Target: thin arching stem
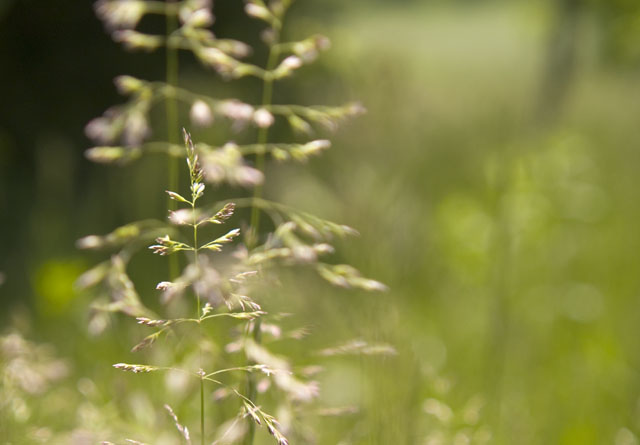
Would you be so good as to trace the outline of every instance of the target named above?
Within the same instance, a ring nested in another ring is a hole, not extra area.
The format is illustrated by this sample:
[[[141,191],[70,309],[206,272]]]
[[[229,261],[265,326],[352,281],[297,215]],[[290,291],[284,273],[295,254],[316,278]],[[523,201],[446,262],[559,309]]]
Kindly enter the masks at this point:
[[[252,204],[249,234],[247,242],[249,249],[253,248],[257,244],[259,231],[260,217],[261,212],[259,206]],[[273,39],[270,45],[266,71],[271,72],[276,66],[279,56],[278,44],[280,37],[280,29],[274,27]],[[269,75],[264,78],[263,82],[262,105],[263,107],[271,105],[273,94],[273,78]],[[257,397],[257,390],[255,378],[252,374],[248,374],[248,379],[247,398],[254,403]],[[259,344],[261,341],[261,323],[260,319],[255,319],[253,323],[252,335],[255,342]],[[263,145],[268,142],[269,126],[259,128],[257,139],[257,145]],[[259,171],[264,172],[265,162],[265,150],[258,150],[256,157],[256,167]],[[245,444],[252,445],[254,441],[255,431],[255,426],[254,422],[250,422]],[[253,198],[254,202],[261,199],[263,191],[262,185],[260,184],[254,188]]]
[[[257,242],[260,219],[260,212],[258,206],[252,206],[251,212],[249,241],[250,247],[254,247]],[[274,42],[270,48],[266,70],[270,72],[274,69],[279,56],[279,52],[276,45],[279,39],[279,30],[274,30]],[[263,82],[263,91],[261,104],[263,107],[271,105],[273,94],[273,80],[272,76],[267,76]],[[258,129],[257,145],[264,145],[268,142],[269,126]],[[265,161],[265,150],[257,150],[255,168],[264,173]],[[258,199],[262,198],[263,186],[259,184],[254,187],[253,198]]]
[[[167,95],[165,103],[167,138],[170,144],[178,144],[179,140],[178,129],[178,113],[177,100],[174,95]],[[166,60],[165,73],[167,85],[173,88],[178,86],[178,51],[176,48],[166,47]],[[168,190],[177,190],[179,180],[179,160],[169,155],[168,160]],[[175,0],[167,0],[166,6],[167,10],[166,19],[166,34],[171,35],[177,27],[177,19],[175,14],[170,13],[171,9],[175,7]],[[169,275],[172,280],[178,276],[179,268],[178,259],[176,255],[169,258]],[[177,203],[169,198],[169,210],[175,210]]]
[[[178,109],[176,95],[167,95],[166,100],[166,115],[167,137],[170,144],[177,144],[179,139],[178,130]],[[178,77],[179,73],[178,62],[178,49],[167,45],[166,52],[166,81],[168,86],[174,88],[178,86]],[[169,190],[177,190],[179,181],[179,160],[169,155],[168,160],[168,184]],[[166,5],[167,9],[166,20],[166,33],[169,37],[176,29],[178,25],[176,15],[169,13],[170,8],[175,7],[176,0],[167,0]],[[204,382],[201,377],[200,384],[200,415],[201,445],[205,445],[204,410]],[[179,274],[178,256],[172,255],[169,259],[169,277],[174,280]],[[194,245],[194,261],[197,267],[198,261],[197,224],[194,224],[193,231]],[[196,292],[197,302],[197,308],[196,317],[201,317],[200,298]],[[168,207],[172,210],[176,209],[176,202],[170,199]],[[202,367],[202,353],[200,349],[200,367]],[[192,207],[195,211],[195,199],[192,199]],[[200,325],[200,333],[202,334]]]
[[[194,263],[197,269],[199,266],[198,226],[195,215],[195,203],[197,198],[195,192],[193,192],[191,201],[192,213],[194,215],[193,224],[193,236],[194,258]],[[201,376],[200,383],[200,418],[201,440],[201,444],[204,445],[205,441],[205,423],[204,386],[203,371],[200,371]],[[201,299],[198,291],[196,290],[197,309],[196,316],[198,320],[201,320]],[[202,351],[201,346],[199,346],[200,363],[200,367],[202,370]],[[202,338],[202,326],[199,322],[200,335]]]

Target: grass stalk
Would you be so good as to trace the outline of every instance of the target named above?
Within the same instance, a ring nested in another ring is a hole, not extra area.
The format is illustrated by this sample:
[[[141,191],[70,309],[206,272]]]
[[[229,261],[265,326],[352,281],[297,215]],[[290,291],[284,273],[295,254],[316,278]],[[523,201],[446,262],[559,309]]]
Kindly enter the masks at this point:
[[[249,247],[254,247],[257,241],[260,221],[260,208],[254,204],[251,209]],[[272,76],[266,76],[263,81],[263,88],[261,105],[264,107],[272,105],[273,89],[273,80]],[[278,59],[279,53],[277,46],[279,39],[279,30],[275,30],[274,42],[270,47],[266,70],[270,71],[274,69]],[[257,145],[265,145],[268,141],[269,126],[259,128],[257,138]],[[255,166],[259,171],[264,172],[265,162],[265,153],[263,149],[257,153],[256,157]],[[259,184],[254,187],[253,194],[254,201],[262,198],[263,188],[262,184]]]
[[[254,187],[250,221],[249,238],[247,243],[249,248],[254,247],[258,240],[260,217],[261,212],[259,206],[254,203],[262,198],[263,190],[262,184],[259,184]],[[280,29],[274,27],[274,35],[273,40],[269,47],[269,53],[266,67],[266,71],[269,72],[275,68],[279,55],[278,45],[280,37]],[[261,104],[263,107],[271,105],[273,96],[273,77],[270,75],[265,77],[263,81],[262,98]],[[251,372],[247,377],[247,391],[248,399],[254,404],[257,397],[256,383],[255,378]],[[261,344],[261,320],[259,318],[253,321],[253,330],[251,334],[254,340],[257,344]],[[263,145],[268,142],[269,130],[269,126],[259,128],[257,138],[257,145]],[[264,150],[259,150],[256,156],[255,166],[260,172],[264,172],[265,164],[265,154]],[[255,422],[249,422],[249,427],[245,443],[247,445],[253,445],[255,434]]]
[[[204,373],[202,370],[202,349],[199,341],[199,356],[201,372],[199,373],[201,377],[200,380],[200,425],[201,445],[205,445],[205,423],[204,384]],[[198,225],[195,216],[195,207],[196,195],[193,191],[191,205],[194,217],[193,222],[193,235],[194,263],[197,268],[199,264],[199,257],[198,253],[199,249],[198,240]],[[195,291],[196,297],[196,302],[197,308],[196,317],[200,322],[202,317],[200,296],[198,290]],[[202,324],[199,322],[199,328],[200,336],[202,339]]]
[[[178,144],[179,140],[178,127],[179,129],[177,99],[173,96],[166,97],[165,107],[166,117],[167,139],[170,144]],[[178,49],[167,45],[166,51],[165,70],[166,83],[171,87],[178,87]],[[169,156],[168,159],[168,190],[177,190],[179,181],[179,159]],[[176,30],[178,24],[176,14],[166,13],[166,35],[168,36]],[[178,258],[172,255],[169,259],[169,275],[172,280],[179,275],[179,269]],[[168,198],[169,210],[176,210],[176,202]],[[167,0],[166,7],[169,10],[174,6],[175,0]]]

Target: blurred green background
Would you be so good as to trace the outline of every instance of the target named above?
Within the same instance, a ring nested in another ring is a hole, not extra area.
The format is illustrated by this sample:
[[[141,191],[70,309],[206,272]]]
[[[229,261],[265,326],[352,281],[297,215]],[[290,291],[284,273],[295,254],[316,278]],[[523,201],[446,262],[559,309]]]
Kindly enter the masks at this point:
[[[284,34],[293,40],[318,31],[332,38],[332,50],[276,90],[275,101],[335,105],[359,99],[369,112],[335,133],[333,148],[304,167],[282,164],[268,169],[267,196],[359,229],[361,236],[340,244],[341,258],[389,285],[392,291],[378,296],[336,291],[304,277],[287,284],[292,312],[315,328],[309,345],[319,347],[355,337],[394,344],[399,355],[331,361],[321,382],[326,402],[360,405],[360,413],[324,427],[318,443],[401,444],[638,444],[640,431],[640,199],[640,3],[635,0],[403,0],[297,0]],[[58,432],[69,432],[73,444],[95,443],[94,431],[132,431],[125,438],[151,429],[154,421],[144,417],[163,403],[161,395],[132,390],[110,367],[131,347],[128,337],[87,335],[88,297],[73,293],[76,276],[105,256],[78,253],[73,243],[83,235],[107,232],[130,221],[165,215],[165,160],[160,157],[122,167],[91,165],[82,154],[91,145],[82,132],[86,122],[120,101],[111,78],[124,73],[151,80],[164,78],[164,54],[131,54],[112,42],[93,13],[90,2],[5,0],[0,5],[0,253],[0,301],[5,371],[12,346],[18,344],[36,364],[57,363],[60,376],[46,376],[42,392],[19,393],[0,417],[0,435],[9,443],[50,443]],[[202,92],[256,102],[259,84],[216,82],[187,55],[181,56],[181,83]],[[244,17],[239,0],[216,1],[217,35],[257,41],[258,26]],[[144,257],[132,264],[132,276],[143,298],[154,298],[153,285],[162,278],[161,262]],[[123,332],[136,327],[117,319],[112,322]],[[18,333],[35,345],[24,344],[11,333]]]

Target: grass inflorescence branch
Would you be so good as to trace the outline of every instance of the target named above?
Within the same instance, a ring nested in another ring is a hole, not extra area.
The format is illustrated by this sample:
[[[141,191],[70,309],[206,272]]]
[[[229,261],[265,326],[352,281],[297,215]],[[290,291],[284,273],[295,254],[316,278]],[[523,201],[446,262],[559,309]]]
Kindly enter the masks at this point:
[[[211,0],[180,0],[161,2],[138,0],[99,0],[95,9],[114,39],[129,50],[154,51],[164,47],[168,53],[164,81],[138,79],[127,75],[116,78],[116,86],[127,102],[110,108],[87,125],[86,133],[97,145],[86,152],[88,158],[99,163],[126,163],[156,153],[187,160],[189,192],[181,190],[174,162],[169,160],[168,218],[128,224],[105,236],[90,235],[79,241],[80,248],[116,250],[112,257],[85,273],[77,284],[82,289],[95,289],[101,297],[93,304],[91,332],[103,332],[112,313],[121,312],[152,332],[133,347],[132,352],[142,354],[163,342],[169,357],[176,357],[175,366],[117,363],[114,368],[134,373],[179,372],[200,382],[192,400],[199,402],[199,443],[255,443],[256,428],[264,428],[279,445],[307,441],[291,424],[300,420],[306,407],[316,403],[320,387],[311,373],[298,372],[287,356],[273,353],[269,348],[273,339],[301,339],[309,333],[305,328],[284,332],[279,326],[285,307],[263,308],[283,268],[305,267],[335,286],[373,291],[387,290],[383,284],[362,276],[354,267],[319,260],[334,252],[333,239],[358,234],[354,229],[264,198],[265,167],[268,161],[305,161],[331,147],[327,139],[311,138],[317,127],[333,130],[345,119],[364,112],[359,103],[340,106],[310,106],[274,103],[274,88],[279,80],[292,76],[330,46],[327,38],[316,34],[297,41],[281,41],[289,0],[246,0],[246,15],[261,22],[268,53],[264,66],[246,61],[252,49],[241,41],[218,38],[210,29],[214,21]],[[236,99],[211,97],[178,85],[177,51],[191,52],[202,64],[224,78],[256,77],[262,82],[262,95],[255,105]],[[145,246],[159,256],[169,256],[173,265],[183,264],[182,270],[171,266],[168,279],[156,285],[162,316],[149,309],[126,271],[130,260]],[[239,132],[251,126],[257,129],[256,142],[239,145],[229,141],[196,141],[183,129],[184,147],[177,140],[178,101],[188,105],[191,125],[203,127],[226,124]],[[236,415],[224,424],[208,415],[207,403],[212,393],[224,400],[223,393],[236,399]],[[370,355],[391,353],[391,346],[369,345],[359,340],[358,345],[320,352],[315,357],[349,353]],[[206,204],[208,187],[222,184],[248,189],[250,194]],[[270,141],[270,129],[279,118],[308,142]],[[167,140],[150,140],[154,107],[165,104]],[[146,14],[166,15],[166,35],[147,34],[138,27]],[[194,439],[187,426],[192,419],[179,419],[171,406],[165,405],[174,427],[188,444]],[[211,335],[211,331],[226,324],[235,325],[226,339]],[[192,298],[196,316],[186,312],[173,302]],[[236,222],[234,214],[238,208],[248,209],[248,221]],[[291,421],[280,422],[266,410],[284,412]],[[192,352],[198,359],[192,363],[182,363],[176,358]],[[268,231],[260,219],[264,213],[275,227]],[[260,399],[266,406],[258,405],[258,394],[269,391],[271,396]],[[172,344],[173,338],[194,340]],[[231,228],[218,230],[224,225],[234,222]]]

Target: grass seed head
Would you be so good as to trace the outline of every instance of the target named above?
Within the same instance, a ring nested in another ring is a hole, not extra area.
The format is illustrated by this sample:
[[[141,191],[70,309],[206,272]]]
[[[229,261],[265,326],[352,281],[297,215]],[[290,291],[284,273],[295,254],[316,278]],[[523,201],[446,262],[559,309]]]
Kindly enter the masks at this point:
[[[158,368],[151,366],[134,364],[118,363],[113,365],[114,368],[129,372],[138,373],[146,373],[158,370]]]

